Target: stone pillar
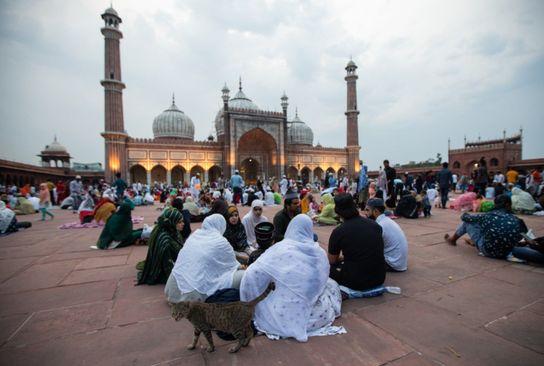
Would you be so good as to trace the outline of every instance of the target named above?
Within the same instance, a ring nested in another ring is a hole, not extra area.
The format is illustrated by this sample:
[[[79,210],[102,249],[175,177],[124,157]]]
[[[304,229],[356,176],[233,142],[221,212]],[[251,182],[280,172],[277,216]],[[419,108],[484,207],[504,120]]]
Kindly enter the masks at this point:
[[[166,175],[167,185],[171,185],[172,181],[171,180],[171,170],[168,169],[166,173]]]
[[[310,169],[309,176],[309,182],[312,183],[314,182],[314,175],[313,170]]]
[[[146,170],[146,181],[148,186],[150,187],[151,185],[151,172],[150,170]]]
[[[205,168],[204,173],[204,182],[202,183],[209,183],[209,170],[206,170]]]
[[[186,182],[188,185],[190,182],[190,173],[189,171],[185,171],[184,176],[184,183]]]

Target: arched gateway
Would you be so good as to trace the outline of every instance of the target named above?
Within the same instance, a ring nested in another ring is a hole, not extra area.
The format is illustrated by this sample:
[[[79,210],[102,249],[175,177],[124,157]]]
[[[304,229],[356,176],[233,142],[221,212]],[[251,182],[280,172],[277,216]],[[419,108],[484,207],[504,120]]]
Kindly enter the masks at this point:
[[[258,177],[265,179],[274,176],[279,176],[276,170],[277,158],[277,146],[276,141],[271,135],[260,128],[255,128],[242,135],[238,141],[237,155],[238,168],[242,176],[247,183],[254,183]]]

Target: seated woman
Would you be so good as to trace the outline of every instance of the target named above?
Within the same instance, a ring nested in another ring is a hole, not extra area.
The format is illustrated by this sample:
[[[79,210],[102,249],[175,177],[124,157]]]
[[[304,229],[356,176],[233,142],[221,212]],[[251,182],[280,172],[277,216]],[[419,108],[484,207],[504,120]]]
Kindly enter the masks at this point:
[[[148,242],[149,244],[147,255],[143,267],[143,271],[138,274],[138,284],[156,285],[160,283],[165,284],[172,270],[177,259],[178,254],[183,245],[183,240],[180,233],[184,225],[183,216],[181,212],[175,208],[171,208],[164,211],[157,221],[154,227]],[[142,266],[139,262],[137,268]]]
[[[306,342],[311,332],[323,334],[328,330],[334,319],[340,315],[341,303],[341,294],[337,283],[329,277],[329,265],[325,251],[313,240],[312,221],[307,215],[299,214],[293,218],[289,224],[283,240],[272,246],[264,253],[247,269],[241,284],[240,295],[242,301],[250,301],[263,292],[270,282],[275,282],[275,290],[256,306],[254,320],[256,328],[269,336],[292,337],[301,342]]]
[[[223,235],[229,242],[235,253],[237,260],[243,264],[247,263],[252,250],[248,243],[245,230],[240,220],[239,213],[235,205],[230,205],[228,208],[226,218],[226,229]]]
[[[171,206],[174,208],[178,209],[181,213],[183,217],[183,223],[184,221],[183,227],[181,231],[181,235],[184,241],[188,238],[191,233],[191,225],[190,227],[191,219],[190,221],[191,216],[188,210],[185,210],[184,207],[183,199],[181,197],[177,197],[171,201]]]
[[[187,196],[184,203],[183,208],[189,212],[191,218],[191,222],[202,222],[204,218],[204,214],[203,214],[198,206],[194,201],[193,197],[191,196]]]
[[[251,210],[243,217],[242,222],[245,229],[246,234],[249,245],[256,247],[255,226],[262,222],[267,222],[269,221],[267,217],[263,215],[263,211],[264,205],[263,201],[257,199],[252,202],[251,206]]]
[[[109,195],[105,191],[99,202],[94,209],[93,214],[94,221],[99,224],[102,223],[106,223],[116,210],[115,204],[114,203],[114,199]]]
[[[416,199],[410,192],[405,190],[402,194],[401,198],[397,204],[394,212],[396,216],[408,218],[418,218],[418,207]]]
[[[87,192],[84,199],[80,205],[78,209],[78,212],[81,225],[82,224],[91,222],[93,220],[94,208],[95,207],[93,197],[92,199],[91,193]]]
[[[239,288],[244,272],[236,259],[233,248],[223,236],[226,229],[226,222],[223,216],[215,214],[204,219],[202,227],[191,234],[180,251],[174,267],[169,277],[164,290],[168,301],[173,304],[182,301],[203,301],[218,290],[226,288]]]
[[[133,225],[131,216],[131,212],[134,208],[134,204],[130,200],[126,199],[119,207],[118,211],[111,216],[107,222],[97,242],[97,249],[111,249],[128,246],[134,244],[141,236],[143,229],[133,230]]]
[[[334,200],[331,194],[329,193],[322,196],[323,208],[320,214],[316,216],[316,220],[319,224],[326,225],[334,225],[338,224],[338,217],[335,212],[335,207]]]
[[[15,214],[11,209],[7,208],[4,201],[0,201],[0,235],[6,235],[11,233],[16,232],[21,228],[28,228],[33,225],[29,222],[18,222],[16,218]]]
[[[512,189],[512,194],[511,198],[512,202],[512,210],[517,213],[524,214],[531,214],[536,211],[535,203],[536,203],[531,194],[517,187]]]
[[[17,215],[23,215],[32,214],[36,212],[32,203],[24,197],[20,196],[16,198],[16,204],[13,210]]]

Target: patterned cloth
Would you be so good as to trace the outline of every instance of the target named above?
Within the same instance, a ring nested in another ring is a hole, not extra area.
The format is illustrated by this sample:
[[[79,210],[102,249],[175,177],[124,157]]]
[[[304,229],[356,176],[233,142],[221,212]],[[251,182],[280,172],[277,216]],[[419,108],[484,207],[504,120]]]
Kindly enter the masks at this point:
[[[511,252],[513,247],[522,239],[521,233],[527,231],[525,223],[513,214],[502,209],[498,209],[487,213],[477,215],[465,213],[461,216],[461,220],[468,223],[474,223],[479,225],[483,234],[483,245],[487,256],[495,258],[505,258]]]
[[[175,226],[183,219],[182,213],[175,208],[171,208],[164,211],[158,219],[149,239],[149,246],[143,270],[138,279],[138,284],[143,284],[152,285],[166,282],[172,270],[177,259],[178,254],[183,245],[183,239]]]

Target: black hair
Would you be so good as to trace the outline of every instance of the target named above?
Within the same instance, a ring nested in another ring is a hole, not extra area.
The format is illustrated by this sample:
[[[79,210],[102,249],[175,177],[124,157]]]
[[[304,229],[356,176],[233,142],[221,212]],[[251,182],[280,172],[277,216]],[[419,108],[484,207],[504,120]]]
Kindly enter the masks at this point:
[[[344,219],[348,219],[359,216],[359,212],[351,195],[346,193],[342,193],[334,196],[335,208],[335,212]]]
[[[116,175],[117,178],[120,178],[121,177],[121,173],[119,172],[117,172]]]
[[[448,162],[443,162],[442,164],[443,168],[448,168],[449,165]]]
[[[508,195],[504,194],[502,194],[495,197],[494,201],[495,209],[505,209],[509,210],[511,207],[511,203],[512,205],[511,199]]]
[[[383,161],[383,164],[387,164],[385,163],[389,164],[389,159],[388,161],[387,159]]]

